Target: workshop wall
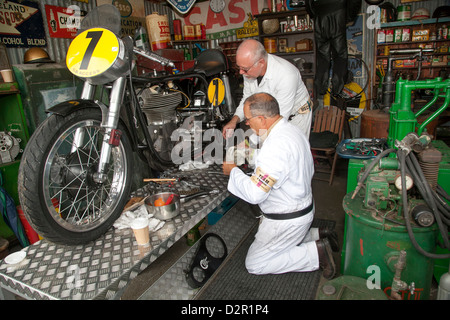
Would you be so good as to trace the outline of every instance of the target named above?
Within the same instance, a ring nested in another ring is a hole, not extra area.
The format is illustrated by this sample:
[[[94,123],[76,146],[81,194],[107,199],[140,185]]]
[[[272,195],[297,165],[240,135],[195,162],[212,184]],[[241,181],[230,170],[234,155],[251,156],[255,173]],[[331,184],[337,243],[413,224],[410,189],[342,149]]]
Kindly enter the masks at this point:
[[[417,8],[424,8],[429,11],[431,16],[437,7],[446,5],[450,5],[450,0],[429,0],[412,2],[404,3],[400,0],[391,0],[389,1],[383,1],[385,2],[389,2],[393,4],[393,6],[397,8],[400,5],[404,5],[406,4],[411,6],[411,16]],[[368,28],[367,23],[364,30],[365,34],[364,47],[363,51],[364,51],[363,57],[370,71],[374,70],[374,52],[373,48],[375,41],[376,29],[372,29]],[[361,11],[366,14],[366,22],[368,18],[369,19],[371,14],[367,7],[371,6],[364,1],[363,3]],[[369,83],[368,88],[373,86],[373,84]],[[371,81],[370,77],[368,81]],[[358,84],[362,84],[358,82]]]
[[[62,7],[67,7],[71,5],[76,5],[80,7],[80,9],[88,12],[96,7],[96,0],[89,0],[89,3],[77,2],[69,0],[38,0],[40,10],[42,14],[47,42],[47,47],[45,49],[48,53],[51,59],[57,62],[64,62],[68,48],[72,40],[73,39],[55,38],[50,38],[47,22],[47,18],[45,9],[45,5],[50,5]],[[145,15],[151,14],[153,12],[158,12],[161,14],[167,14],[171,20],[172,18],[172,8],[168,5],[161,4],[145,1]],[[30,48],[6,48],[11,65],[23,63],[24,53]]]

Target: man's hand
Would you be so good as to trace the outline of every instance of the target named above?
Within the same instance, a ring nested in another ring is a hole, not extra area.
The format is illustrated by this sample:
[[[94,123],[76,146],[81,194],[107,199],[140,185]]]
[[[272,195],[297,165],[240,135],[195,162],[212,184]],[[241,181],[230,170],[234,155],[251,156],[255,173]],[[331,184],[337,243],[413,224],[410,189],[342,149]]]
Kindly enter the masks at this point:
[[[234,162],[224,162],[223,165],[223,172],[225,175],[229,175],[231,171],[234,167],[238,167],[237,166]]]
[[[223,128],[222,132],[224,139],[226,139],[230,138],[233,134],[234,130],[239,122],[239,117],[235,116],[233,116],[233,117]]]

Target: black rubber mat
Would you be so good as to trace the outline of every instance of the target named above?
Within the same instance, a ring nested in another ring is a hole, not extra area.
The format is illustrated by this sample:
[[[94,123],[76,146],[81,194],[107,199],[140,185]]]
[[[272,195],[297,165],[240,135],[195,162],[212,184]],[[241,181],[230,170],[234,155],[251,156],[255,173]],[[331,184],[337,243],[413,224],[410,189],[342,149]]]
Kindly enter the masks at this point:
[[[322,271],[306,272],[300,273],[296,272],[274,275],[253,275],[248,273],[245,267],[245,258],[249,247],[253,241],[257,228],[257,224],[241,243],[229,256],[226,261],[216,272],[210,280],[204,286],[196,296],[195,299],[202,300],[312,300],[315,298]],[[336,222],[328,220],[315,219],[311,227],[323,227],[334,228]]]

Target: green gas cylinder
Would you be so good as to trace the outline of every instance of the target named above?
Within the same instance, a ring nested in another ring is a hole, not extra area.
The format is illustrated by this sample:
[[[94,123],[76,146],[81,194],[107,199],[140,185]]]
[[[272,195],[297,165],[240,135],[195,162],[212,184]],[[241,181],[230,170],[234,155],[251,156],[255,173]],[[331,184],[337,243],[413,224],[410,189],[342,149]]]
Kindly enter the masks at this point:
[[[417,252],[410,240],[405,226],[399,223],[386,220],[382,215],[371,209],[367,209],[364,205],[364,200],[360,195],[351,200],[352,193],[348,193],[343,200],[343,207],[346,213],[346,233],[345,246],[346,254],[344,260],[342,274],[355,276],[369,280],[374,286],[378,285],[384,291],[387,296],[391,296],[391,289],[396,271],[396,264],[402,251],[406,251],[406,263],[401,272],[401,281],[415,289],[412,291],[406,288],[398,292],[403,300],[426,300],[430,298],[430,292],[433,275],[434,260],[426,257]],[[435,252],[438,230],[434,223],[431,227],[413,227],[415,238],[421,247],[428,252]]]

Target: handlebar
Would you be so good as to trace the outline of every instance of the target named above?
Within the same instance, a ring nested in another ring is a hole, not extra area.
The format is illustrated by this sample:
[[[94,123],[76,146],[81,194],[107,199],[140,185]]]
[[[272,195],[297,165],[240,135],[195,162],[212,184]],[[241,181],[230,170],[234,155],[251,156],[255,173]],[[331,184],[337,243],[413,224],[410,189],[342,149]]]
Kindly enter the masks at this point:
[[[171,60],[154,53],[145,51],[139,48],[135,47],[133,48],[133,52],[149,59],[156,62],[162,64],[160,65],[166,66],[166,65],[170,67],[175,68],[175,65]]]

